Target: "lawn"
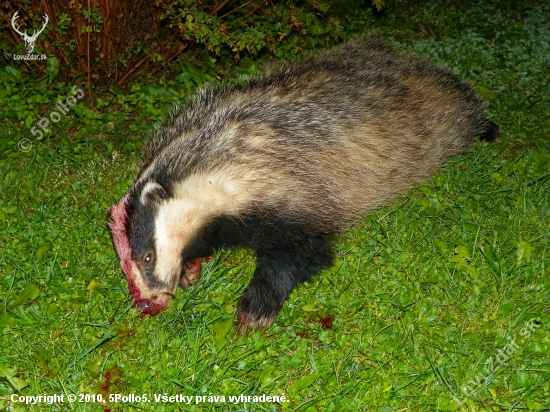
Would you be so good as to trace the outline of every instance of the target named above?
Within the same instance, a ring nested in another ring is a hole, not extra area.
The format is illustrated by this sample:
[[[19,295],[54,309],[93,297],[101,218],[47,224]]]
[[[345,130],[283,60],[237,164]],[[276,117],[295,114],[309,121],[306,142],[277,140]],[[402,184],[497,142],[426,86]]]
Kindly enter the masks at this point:
[[[126,280],[119,267],[106,224],[107,209],[132,185],[142,144],[173,101],[188,93],[169,82],[134,85],[125,91],[115,88],[98,99],[96,113],[87,108],[86,97],[48,127],[51,132],[39,141],[30,133],[41,117],[49,116],[58,100],[74,94],[70,85],[57,86],[47,94],[36,91],[24,74],[10,67],[0,69],[0,241],[0,410],[151,411],[453,411],[550,411],[550,5],[543,1],[520,5],[503,1],[484,1],[467,5],[433,2],[398,7],[382,16],[362,13],[362,30],[378,28],[397,48],[425,55],[472,82],[486,101],[490,118],[502,128],[499,142],[477,144],[473,150],[450,161],[433,179],[366,217],[340,237],[335,265],[293,292],[272,327],[252,334],[237,334],[232,327],[236,302],[249,281],[256,265],[253,254],[246,250],[220,251],[204,268],[201,280],[187,292],[180,290],[167,310],[156,317],[141,318],[131,305]],[[22,403],[25,396],[55,395],[64,399],[34,399],[35,405]],[[188,76],[202,76],[189,66]]]

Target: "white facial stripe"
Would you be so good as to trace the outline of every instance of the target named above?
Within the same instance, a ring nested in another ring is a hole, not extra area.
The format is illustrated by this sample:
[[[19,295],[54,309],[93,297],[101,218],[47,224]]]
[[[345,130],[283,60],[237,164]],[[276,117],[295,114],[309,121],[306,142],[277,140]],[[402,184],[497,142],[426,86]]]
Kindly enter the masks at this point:
[[[142,204],[146,204],[147,195],[153,190],[160,189],[158,188],[163,189],[162,188],[158,183],[153,181],[148,181],[150,182],[147,182],[142,190],[140,197],[140,201]]]
[[[181,264],[180,259],[180,254],[185,244],[185,237],[181,234],[182,224],[186,217],[191,211],[185,204],[185,202],[172,199],[162,203],[159,208],[155,223],[156,257],[155,274],[158,279],[169,284],[174,277],[179,277]]]
[[[219,173],[215,174],[191,176],[175,189],[175,197],[160,204],[157,213],[155,221],[156,260],[155,275],[160,281],[171,283],[181,272],[180,254],[187,244],[206,222],[211,218],[225,213],[229,214],[236,213],[250,202],[251,193],[244,189],[247,183],[242,180],[231,180],[229,173]]]

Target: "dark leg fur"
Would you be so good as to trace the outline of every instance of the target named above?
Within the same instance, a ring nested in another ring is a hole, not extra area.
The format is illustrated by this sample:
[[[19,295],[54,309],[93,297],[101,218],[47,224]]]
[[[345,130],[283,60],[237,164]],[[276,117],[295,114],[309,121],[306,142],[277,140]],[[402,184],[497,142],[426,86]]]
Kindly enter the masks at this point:
[[[265,258],[258,258],[258,265],[251,282],[245,291],[238,304],[237,311],[237,327],[246,329],[253,328],[266,327],[272,324],[277,314],[282,307],[284,302],[294,287],[300,281],[297,279],[299,274],[292,270],[286,257],[285,256],[284,261]]]
[[[298,239],[284,239],[288,242],[284,250],[258,250],[258,265],[251,282],[239,302],[237,310],[237,328],[254,329],[271,325],[291,292],[295,286],[309,279],[321,270],[329,266],[332,260],[329,252],[328,243],[314,236],[308,240],[299,235]]]
[[[273,213],[264,213],[237,218],[228,216],[222,217],[204,229],[201,234],[183,254],[184,262],[212,253],[213,249],[224,247],[236,247],[243,246],[256,251],[258,264],[252,280],[239,302],[237,310],[237,326],[248,330],[268,326],[273,322],[284,303],[295,286],[309,279],[321,270],[330,266],[332,262],[331,245],[334,234],[315,229],[314,225],[303,222],[297,223],[291,219],[282,218]]]
[[[499,127],[493,122],[489,120],[487,120],[487,127],[483,134],[480,136],[480,140],[488,141],[489,142],[494,141],[498,138],[500,134]]]

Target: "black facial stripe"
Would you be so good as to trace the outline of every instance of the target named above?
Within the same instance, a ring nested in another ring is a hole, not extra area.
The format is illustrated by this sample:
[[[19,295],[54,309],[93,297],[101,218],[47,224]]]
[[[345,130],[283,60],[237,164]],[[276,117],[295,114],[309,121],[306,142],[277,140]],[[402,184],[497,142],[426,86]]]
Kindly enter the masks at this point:
[[[155,221],[154,217],[156,213],[156,208],[155,204],[142,205],[138,200],[137,202],[132,202],[133,212],[129,220],[129,239],[132,250],[132,258],[140,260],[144,257],[146,253],[152,250],[155,251],[154,237],[155,229],[154,227]]]
[[[136,264],[143,279],[147,286],[153,289],[168,289],[170,285],[158,279],[155,275],[155,269],[156,263],[147,265],[145,262],[145,257],[152,252],[157,256],[155,245],[155,217],[158,212],[159,201],[165,198],[166,195],[161,188],[151,190],[147,195],[148,200],[145,205],[141,201],[141,195],[144,188],[149,181],[145,180],[140,182],[135,186],[130,195],[128,201],[130,213],[127,225],[127,234],[132,252],[132,259]]]
[[[133,218],[135,214],[135,210],[132,203],[129,201],[125,204],[127,204],[127,218],[125,222],[125,233],[128,240],[131,248],[133,249],[133,245],[134,245],[136,240],[135,237],[135,229],[133,224],[132,223]]]
[[[171,198],[172,193],[167,182],[163,182],[153,178],[140,180],[133,188],[128,200],[131,212],[127,227],[127,233],[132,251],[132,258],[137,266],[145,284],[150,288],[154,290],[173,290],[180,278],[170,279],[166,282],[161,280],[155,275],[156,271],[157,262],[156,258],[158,255],[155,245],[155,221],[161,203]],[[145,259],[147,255],[153,251],[155,258],[154,264],[146,264]],[[151,188],[151,185],[143,197],[143,191],[151,181],[157,184]],[[144,196],[145,204],[140,201]]]
[[[149,288],[156,290],[172,290],[175,285],[179,280],[179,278],[174,280],[171,279],[169,283],[160,280],[154,275],[155,271],[155,265],[148,268],[140,268],[140,272],[142,275],[144,281]],[[140,266],[138,263],[138,269]]]

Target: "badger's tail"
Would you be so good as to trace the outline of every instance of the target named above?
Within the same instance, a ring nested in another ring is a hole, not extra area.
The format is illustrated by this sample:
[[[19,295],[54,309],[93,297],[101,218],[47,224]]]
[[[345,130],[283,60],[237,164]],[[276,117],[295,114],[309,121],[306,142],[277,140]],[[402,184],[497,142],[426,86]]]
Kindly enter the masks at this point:
[[[480,136],[480,140],[487,141],[495,141],[500,135],[499,126],[497,125],[493,122],[489,120],[487,120],[485,129]]]

